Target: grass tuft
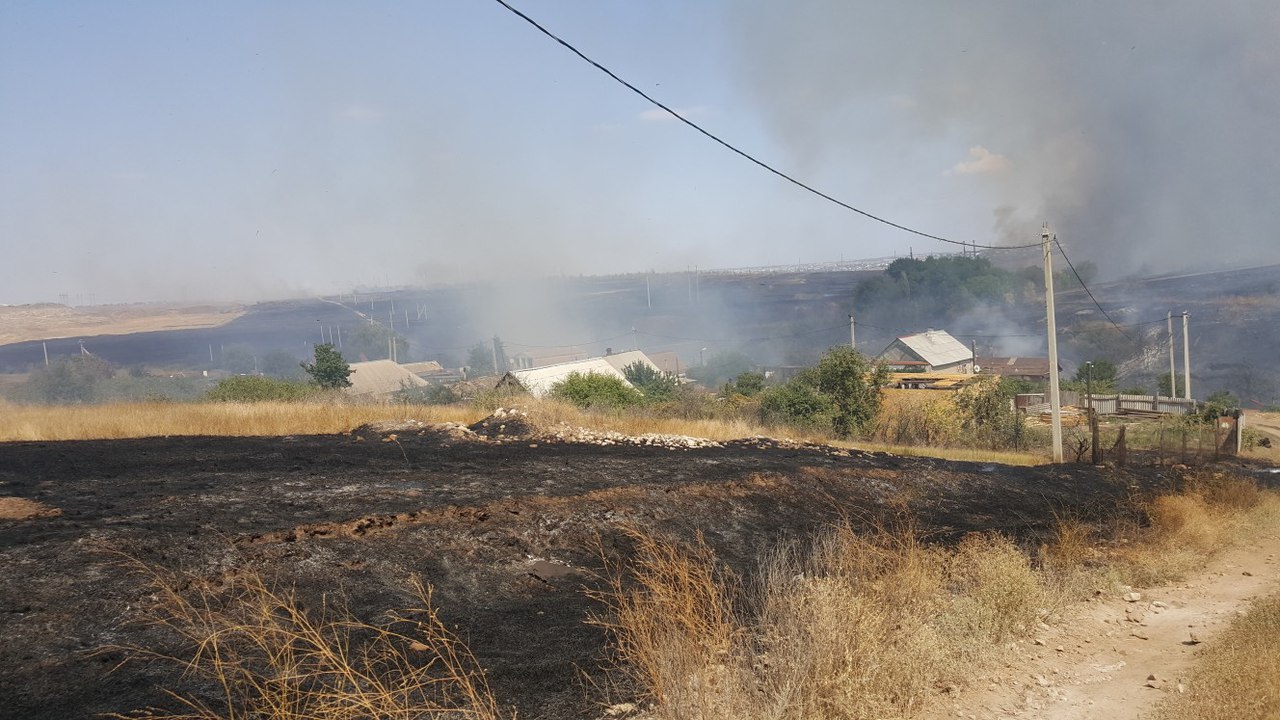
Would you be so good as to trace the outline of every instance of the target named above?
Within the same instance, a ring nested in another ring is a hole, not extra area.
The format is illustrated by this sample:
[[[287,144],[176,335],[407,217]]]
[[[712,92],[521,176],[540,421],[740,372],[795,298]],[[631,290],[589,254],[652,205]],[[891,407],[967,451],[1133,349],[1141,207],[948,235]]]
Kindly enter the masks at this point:
[[[399,720],[496,720],[507,717],[489,689],[485,674],[465,644],[442,621],[432,599],[431,587],[410,580],[419,607],[389,614],[382,623],[370,623],[357,619],[343,607],[326,603],[313,612],[306,609],[292,591],[273,588],[255,573],[236,574],[217,592],[201,579],[163,575],[159,570],[146,570],[157,597],[148,619],[177,638],[181,649],[171,654],[140,648],[124,648],[140,658],[170,662],[183,668],[187,681],[200,689],[189,693],[167,692],[177,709],[150,708],[111,717],[135,720],[235,720],[255,718],[282,720]]]

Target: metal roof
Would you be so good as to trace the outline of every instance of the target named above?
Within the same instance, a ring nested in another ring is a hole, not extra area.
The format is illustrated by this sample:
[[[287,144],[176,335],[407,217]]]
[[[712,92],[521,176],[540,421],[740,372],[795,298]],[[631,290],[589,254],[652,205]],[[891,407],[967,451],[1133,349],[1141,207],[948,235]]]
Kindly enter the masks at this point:
[[[937,330],[930,330],[926,332],[896,338],[918,356],[934,367],[942,367],[974,359],[972,351],[945,331]]]
[[[620,372],[626,367],[636,362],[649,366],[653,370],[661,372],[661,368],[652,361],[644,352],[636,350],[617,353],[606,355],[603,359]]]
[[[351,395],[378,397],[390,395],[406,387],[417,387],[428,386],[427,382],[398,364],[388,359],[351,363],[349,365],[353,372],[348,378],[352,385],[344,390]]]
[[[621,371],[602,356],[579,361],[563,363],[530,369],[514,370],[510,372],[530,394],[539,398],[547,395],[555,384],[569,377],[572,373],[587,374],[596,374],[614,377],[631,386]]]

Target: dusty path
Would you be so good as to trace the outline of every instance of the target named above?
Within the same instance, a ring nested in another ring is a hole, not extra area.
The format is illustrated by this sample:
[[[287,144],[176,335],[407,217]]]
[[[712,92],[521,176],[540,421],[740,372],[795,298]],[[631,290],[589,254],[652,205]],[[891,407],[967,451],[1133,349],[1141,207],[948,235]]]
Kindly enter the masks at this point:
[[[972,685],[938,708],[928,719],[942,718],[1074,720],[1092,718],[1124,719],[1145,717],[1165,695],[1185,687],[1199,648],[1212,645],[1221,630],[1255,598],[1280,591],[1280,533],[1273,532],[1222,555],[1204,571],[1182,583],[1140,590],[1141,599],[1130,603],[1119,597],[1103,597],[1070,609],[1064,621],[1052,627],[1043,626],[1037,637],[1019,643],[1008,661],[997,670],[972,678]]]

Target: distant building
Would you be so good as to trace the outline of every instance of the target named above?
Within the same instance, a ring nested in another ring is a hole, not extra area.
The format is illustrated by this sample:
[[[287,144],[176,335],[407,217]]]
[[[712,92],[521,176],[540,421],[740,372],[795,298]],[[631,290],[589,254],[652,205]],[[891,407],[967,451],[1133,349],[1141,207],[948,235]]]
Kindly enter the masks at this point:
[[[1043,382],[1048,380],[1050,375],[1050,367],[1048,358],[1032,357],[980,357],[976,359],[980,374],[1019,378],[1034,382]]]
[[[459,372],[443,368],[438,361],[424,361],[412,363],[402,363],[401,366],[426,381],[436,384],[447,384],[459,381],[463,378]]]
[[[892,370],[903,371],[917,371],[929,373],[967,374],[973,372],[974,358],[972,351],[945,331],[931,329],[923,333],[898,337],[877,356],[876,360],[885,364]]]
[[[537,348],[519,352],[508,357],[509,363],[512,370],[524,370],[584,360],[589,357],[586,352],[577,347],[571,346],[560,346],[562,347]]]
[[[397,392],[405,388],[426,387],[429,383],[390,359],[372,361],[351,363],[352,374],[348,378],[352,385],[344,390],[348,395],[370,399],[389,399]]]
[[[630,388],[631,384],[626,379],[622,369],[636,362],[646,365],[655,370],[660,370],[642,351],[628,351],[604,356],[534,368],[512,370],[504,376],[503,383],[517,383],[535,397],[542,397],[549,394],[554,385],[566,379],[572,374],[595,374],[618,378]]]
[[[684,373],[688,368],[687,364],[682,363],[677,353],[673,351],[646,352],[648,359],[663,372],[678,376]]]

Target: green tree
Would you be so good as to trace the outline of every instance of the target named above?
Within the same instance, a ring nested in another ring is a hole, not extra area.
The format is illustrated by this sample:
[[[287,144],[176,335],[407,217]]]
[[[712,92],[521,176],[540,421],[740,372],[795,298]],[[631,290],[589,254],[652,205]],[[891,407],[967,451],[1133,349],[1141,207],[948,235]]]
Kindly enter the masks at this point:
[[[1158,394],[1164,397],[1181,397],[1180,389],[1184,386],[1179,382],[1179,378],[1175,377],[1171,380],[1171,374],[1166,372],[1159,375],[1157,380]]]
[[[836,410],[832,420],[833,432],[840,437],[847,437],[863,431],[868,427],[881,407],[883,386],[888,382],[888,369],[882,364],[873,365],[862,353],[846,346],[836,346],[829,349],[820,360],[817,366],[808,372],[815,388],[830,400]]]
[[[624,367],[622,371],[627,380],[644,395],[647,400],[655,401],[668,399],[673,396],[680,383],[674,374],[659,370],[650,365],[640,361],[636,361]]]
[[[616,376],[593,373],[581,373],[573,372],[565,379],[553,384],[550,395],[570,402],[582,408],[596,407],[621,408],[636,405],[644,399],[641,393]]]
[[[406,338],[394,332],[386,326],[375,322],[361,323],[351,332],[344,334],[344,349],[355,357],[362,357],[366,359],[390,359],[391,344],[394,343],[396,358],[402,360],[408,357],[409,344]]]
[[[498,374],[510,366],[505,351],[505,347],[499,337],[495,336],[490,343],[478,342],[468,350],[466,365],[469,377],[477,377]],[[496,368],[494,364],[495,355],[496,355],[498,364]]]
[[[765,389],[760,395],[760,410],[762,419],[767,423],[781,423],[823,430],[829,430],[836,409],[830,399],[821,393],[809,382],[800,378],[794,378],[786,383]]]
[[[280,379],[300,379],[303,375],[298,358],[291,352],[284,350],[275,350],[262,356],[260,369],[263,375]]]
[[[763,373],[749,371],[740,374],[732,381],[726,384],[722,393],[724,397],[730,397],[734,395],[741,395],[747,397],[753,397],[760,394],[764,390],[766,378]]]
[[[99,385],[113,376],[113,370],[110,364],[99,358],[87,354],[55,359],[48,365],[32,372],[27,381],[13,392],[15,399],[38,403],[90,403],[97,400]]]
[[[278,401],[291,402],[305,400],[314,396],[317,391],[317,386],[297,381],[283,380],[251,375],[224,378],[208,391],[206,397],[210,400],[222,402],[255,402]]]
[[[739,375],[752,369],[753,363],[750,358],[741,352],[733,351],[718,351],[709,358],[703,364],[688,370],[687,374],[707,388],[719,387]]]
[[[1116,365],[1110,361],[1100,359],[1080,364],[1073,378],[1082,388],[1091,382],[1094,393],[1108,393],[1114,390],[1118,372]]]
[[[311,363],[300,363],[301,367],[311,379],[312,384],[322,388],[335,389],[350,387],[351,383],[348,378],[353,371],[338,350],[331,344],[326,343],[315,346],[315,361]]]

